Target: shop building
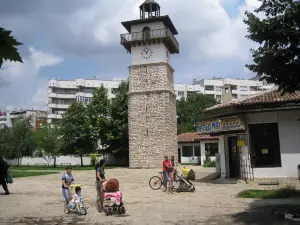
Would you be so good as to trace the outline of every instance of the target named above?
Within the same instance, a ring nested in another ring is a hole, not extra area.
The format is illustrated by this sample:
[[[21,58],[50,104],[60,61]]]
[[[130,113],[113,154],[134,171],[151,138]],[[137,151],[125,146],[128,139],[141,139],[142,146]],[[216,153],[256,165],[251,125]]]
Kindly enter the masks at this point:
[[[284,177],[297,177],[297,169],[299,168],[300,160],[300,92],[296,92],[292,94],[283,94],[276,89],[278,88],[276,88],[254,95],[242,100],[230,101],[219,104],[205,110],[206,120],[198,123],[196,126],[198,134],[206,134],[219,137],[219,149],[220,157],[221,177],[226,178],[238,178],[251,180],[255,178]]]

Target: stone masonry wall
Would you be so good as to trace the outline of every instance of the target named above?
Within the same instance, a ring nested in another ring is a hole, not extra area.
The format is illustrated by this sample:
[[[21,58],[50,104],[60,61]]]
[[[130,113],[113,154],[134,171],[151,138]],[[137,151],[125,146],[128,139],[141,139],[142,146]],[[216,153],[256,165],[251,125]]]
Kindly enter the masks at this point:
[[[174,155],[177,162],[177,129],[176,106],[176,97],[174,93],[173,86],[170,82],[168,71],[170,70],[167,64],[156,64],[136,66],[131,66],[130,71],[129,111],[129,163],[131,168],[161,168],[161,163],[163,159],[164,155]]]

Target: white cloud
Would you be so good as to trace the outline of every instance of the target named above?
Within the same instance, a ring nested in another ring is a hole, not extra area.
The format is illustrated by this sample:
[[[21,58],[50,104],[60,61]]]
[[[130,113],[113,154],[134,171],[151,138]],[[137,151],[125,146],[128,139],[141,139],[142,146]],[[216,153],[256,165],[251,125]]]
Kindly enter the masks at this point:
[[[3,69],[0,70],[1,77],[3,81],[7,82],[8,85],[0,87],[0,107],[1,110],[8,110],[24,108],[45,108],[47,100],[47,79],[38,76],[41,68],[48,66],[54,66],[60,64],[63,60],[62,58],[53,54],[37,50],[33,48],[29,48],[29,57],[23,59],[23,63],[16,62],[12,62],[8,61],[3,64]]]
[[[230,4],[237,5],[237,0],[158,0],[161,6],[161,14],[170,16],[179,33],[178,38],[181,50],[180,60],[172,60],[176,71],[181,70],[181,74],[175,74],[181,78],[180,83],[188,83],[187,78],[191,83],[191,78],[201,78],[217,76],[225,76],[233,71],[238,71],[244,75],[251,76],[250,72],[244,69],[244,65],[251,60],[249,50],[256,44],[245,38],[246,32],[246,26],[243,22],[245,10],[252,11],[261,4],[259,0],[246,0],[239,8],[237,15],[232,16],[225,10]],[[145,0],[116,0],[112,1],[102,0],[91,0],[84,4],[80,1],[73,0],[74,4],[70,7],[63,1],[56,1],[52,3],[37,1],[40,3],[33,8],[28,4],[24,4],[29,12],[23,14],[19,13],[8,13],[0,15],[0,20],[17,32],[21,32],[27,36],[26,41],[36,37],[31,31],[43,28],[52,46],[64,53],[71,53],[81,56],[95,54],[112,58],[110,68],[115,68],[119,60],[127,60],[112,52],[118,47],[122,49],[119,43],[119,35],[126,32],[121,23],[122,21],[138,19],[139,15],[138,6]],[[0,107],[11,105],[11,107],[42,106],[47,102],[47,80],[38,76],[41,68],[48,66],[54,66],[62,62],[62,58],[52,54],[39,51],[33,48],[29,48],[29,56],[25,59],[23,64],[11,62],[6,62],[0,73],[4,73],[2,79],[11,85],[4,87],[0,84],[0,96],[11,96],[7,98],[0,98]],[[113,71],[115,79],[124,78],[124,71]],[[98,74],[106,74],[102,67]],[[22,12],[19,8],[16,12]],[[18,7],[18,3],[13,6]],[[218,66],[222,64],[228,66]]]

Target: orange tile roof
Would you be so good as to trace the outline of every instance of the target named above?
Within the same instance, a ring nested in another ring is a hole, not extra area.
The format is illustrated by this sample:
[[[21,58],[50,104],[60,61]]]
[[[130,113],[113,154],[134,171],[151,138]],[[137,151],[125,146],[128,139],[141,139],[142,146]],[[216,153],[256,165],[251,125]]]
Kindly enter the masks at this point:
[[[278,91],[278,87],[276,87],[269,90],[261,92],[255,95],[251,95],[248,97],[244,99],[239,100],[235,100],[228,102],[216,105],[206,109],[205,110],[204,112],[211,112],[220,109],[234,107],[243,106],[247,106],[261,104],[266,104],[287,103],[300,103],[300,91],[297,91],[293,93],[286,93],[282,95],[282,92]]]
[[[194,142],[200,141],[203,140],[203,141],[206,140],[218,140],[218,137],[212,137],[209,135],[201,135],[195,132],[191,132],[187,133],[183,133],[177,136],[177,139],[179,143]]]

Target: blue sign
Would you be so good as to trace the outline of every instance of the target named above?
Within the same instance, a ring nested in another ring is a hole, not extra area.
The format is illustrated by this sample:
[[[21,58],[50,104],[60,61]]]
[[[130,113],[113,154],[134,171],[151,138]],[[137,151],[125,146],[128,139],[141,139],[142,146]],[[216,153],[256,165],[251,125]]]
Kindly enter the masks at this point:
[[[218,121],[212,121],[206,122],[199,124],[196,125],[196,131],[200,133],[207,133],[217,131],[221,129],[221,121],[217,120]]]

